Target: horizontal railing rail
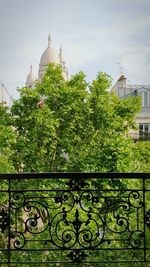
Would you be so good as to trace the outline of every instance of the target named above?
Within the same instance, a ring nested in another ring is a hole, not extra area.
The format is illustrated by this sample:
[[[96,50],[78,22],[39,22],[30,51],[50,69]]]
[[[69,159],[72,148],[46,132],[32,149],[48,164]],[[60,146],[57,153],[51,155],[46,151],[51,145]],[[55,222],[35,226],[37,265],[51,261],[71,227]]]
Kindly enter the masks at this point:
[[[129,264],[150,262],[150,173],[100,173],[34,173],[0,174],[0,266],[27,266],[31,265],[35,266],[41,264],[41,266],[64,266],[67,264],[82,266],[84,264],[97,264],[97,266],[114,263]]]

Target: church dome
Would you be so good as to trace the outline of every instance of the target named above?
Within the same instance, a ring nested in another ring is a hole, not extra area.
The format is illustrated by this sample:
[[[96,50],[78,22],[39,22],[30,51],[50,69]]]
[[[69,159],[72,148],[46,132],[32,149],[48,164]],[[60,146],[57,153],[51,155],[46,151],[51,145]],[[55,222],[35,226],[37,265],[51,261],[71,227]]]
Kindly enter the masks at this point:
[[[61,64],[60,63],[59,55],[57,51],[51,47],[51,38],[49,33],[48,40],[48,46],[47,48],[43,53],[40,60],[39,69],[39,78],[41,78],[47,67],[49,63]]]
[[[49,34],[48,39],[48,45],[47,49],[43,52],[42,57],[41,55],[40,65],[45,66],[43,65],[48,65],[50,63],[54,63],[58,64],[60,63],[59,58],[58,52],[55,49],[51,48],[51,39]]]
[[[40,64],[40,65],[44,66],[49,64],[50,63],[54,63],[58,64],[60,63],[59,60],[58,54],[56,50],[49,47],[43,52],[43,53],[41,57]]]
[[[39,66],[38,75],[40,81],[43,75],[46,71],[49,63],[59,64],[61,66],[62,70],[63,79],[68,80],[68,69],[67,69],[65,61],[63,55],[62,47],[61,46],[59,52],[58,52],[54,49],[51,46],[51,38],[49,33],[48,40],[48,46],[46,50],[43,53],[41,57]]]
[[[30,67],[30,72],[27,77],[26,82],[26,86],[31,87],[33,87],[34,83],[36,79],[36,78],[32,70],[32,64]]]

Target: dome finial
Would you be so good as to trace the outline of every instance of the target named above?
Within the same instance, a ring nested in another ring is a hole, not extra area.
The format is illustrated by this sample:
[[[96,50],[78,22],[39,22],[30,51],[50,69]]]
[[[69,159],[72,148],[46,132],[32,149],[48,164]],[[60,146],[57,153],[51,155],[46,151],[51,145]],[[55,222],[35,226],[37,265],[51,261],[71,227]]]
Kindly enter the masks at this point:
[[[51,41],[51,35],[49,31],[48,40],[48,47],[50,47]]]

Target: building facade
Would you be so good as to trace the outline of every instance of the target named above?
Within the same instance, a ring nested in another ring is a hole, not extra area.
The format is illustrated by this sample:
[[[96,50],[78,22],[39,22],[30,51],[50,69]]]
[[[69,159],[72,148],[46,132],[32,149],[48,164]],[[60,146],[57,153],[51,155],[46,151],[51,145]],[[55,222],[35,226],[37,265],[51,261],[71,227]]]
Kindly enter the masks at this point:
[[[142,105],[141,110],[140,114],[139,112],[135,119],[136,122],[138,127],[138,131],[131,131],[131,134],[135,140],[141,139],[142,140],[150,139],[150,85],[141,85],[127,84],[126,80],[127,80],[124,76],[122,74],[116,83],[111,89],[111,91],[117,94],[120,98],[124,98],[131,95],[140,96],[141,96],[142,100]]]

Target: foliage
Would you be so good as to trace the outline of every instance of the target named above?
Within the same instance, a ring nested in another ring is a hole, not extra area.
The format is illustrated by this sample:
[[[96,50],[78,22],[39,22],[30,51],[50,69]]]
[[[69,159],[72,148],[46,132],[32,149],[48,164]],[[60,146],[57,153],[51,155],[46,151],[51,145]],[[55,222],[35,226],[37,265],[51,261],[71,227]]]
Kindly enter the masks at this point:
[[[111,80],[110,76],[104,73],[99,73],[96,79],[90,85],[86,82],[84,73],[80,72],[72,77],[69,81],[65,81],[61,74],[61,67],[51,64],[48,69],[42,80],[36,84],[34,90],[30,88],[24,88],[20,89],[20,99],[14,102],[12,109],[13,122],[17,133],[17,141],[13,147],[14,154],[13,159],[14,165],[17,171],[22,171],[29,172],[33,171],[37,172],[60,171],[133,171],[133,164],[132,141],[125,136],[131,128],[135,127],[134,122],[134,117],[139,110],[140,102],[139,97],[131,97],[122,100],[108,91],[111,84]]]
[[[15,171],[12,163],[10,159],[12,151],[11,147],[13,143],[14,145],[15,139],[15,133],[11,125],[11,116],[9,110],[5,105],[3,102],[0,106],[0,173],[10,173]]]
[[[150,141],[138,141],[140,142],[136,142],[133,149],[134,149],[133,152],[134,152],[135,160],[136,170],[140,172],[150,172]]]

